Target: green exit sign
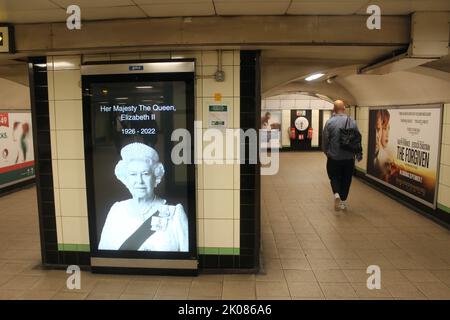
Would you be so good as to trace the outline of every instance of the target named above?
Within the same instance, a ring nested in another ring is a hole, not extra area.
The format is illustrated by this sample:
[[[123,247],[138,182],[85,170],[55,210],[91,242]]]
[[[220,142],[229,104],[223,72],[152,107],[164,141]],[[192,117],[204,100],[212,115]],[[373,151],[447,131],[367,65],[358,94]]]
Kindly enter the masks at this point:
[[[10,25],[1,25],[0,23],[0,54],[3,53],[13,53],[14,51],[14,36],[13,27]]]

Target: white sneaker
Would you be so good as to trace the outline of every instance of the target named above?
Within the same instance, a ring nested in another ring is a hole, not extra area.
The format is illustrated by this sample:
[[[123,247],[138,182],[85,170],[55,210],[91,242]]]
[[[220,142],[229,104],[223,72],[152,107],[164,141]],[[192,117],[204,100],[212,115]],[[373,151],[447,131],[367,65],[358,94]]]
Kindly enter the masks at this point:
[[[340,197],[338,193],[335,193],[334,196],[334,205],[335,211],[339,211],[340,209],[340,205],[341,201]]]
[[[346,201],[340,201],[339,205],[339,209],[343,211],[347,211],[347,205]]]

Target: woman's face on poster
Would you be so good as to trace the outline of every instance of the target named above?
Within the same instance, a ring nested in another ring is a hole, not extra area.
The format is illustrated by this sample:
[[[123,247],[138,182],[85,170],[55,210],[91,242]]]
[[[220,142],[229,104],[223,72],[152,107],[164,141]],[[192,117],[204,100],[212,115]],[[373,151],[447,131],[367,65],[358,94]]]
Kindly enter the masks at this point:
[[[388,122],[387,124],[383,125],[381,132],[381,143],[383,147],[386,147],[388,145],[389,141],[389,136],[390,126]]]
[[[376,124],[376,147],[379,148],[381,141],[382,122],[382,121],[380,117],[377,117]]]
[[[153,197],[155,184],[156,180],[150,163],[144,160],[133,160],[128,163],[127,180],[126,184],[128,189],[134,198],[137,199],[149,198]]]

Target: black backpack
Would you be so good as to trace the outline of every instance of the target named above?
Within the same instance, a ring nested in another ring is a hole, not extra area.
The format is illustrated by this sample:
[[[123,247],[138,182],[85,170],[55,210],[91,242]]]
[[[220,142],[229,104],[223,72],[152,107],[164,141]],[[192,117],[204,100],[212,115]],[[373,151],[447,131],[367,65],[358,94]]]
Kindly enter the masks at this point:
[[[357,155],[362,153],[362,142],[361,144],[362,138],[360,133],[357,129],[351,128],[349,127],[350,117],[347,117],[346,123],[344,127],[340,129],[340,147],[344,150],[351,152]]]

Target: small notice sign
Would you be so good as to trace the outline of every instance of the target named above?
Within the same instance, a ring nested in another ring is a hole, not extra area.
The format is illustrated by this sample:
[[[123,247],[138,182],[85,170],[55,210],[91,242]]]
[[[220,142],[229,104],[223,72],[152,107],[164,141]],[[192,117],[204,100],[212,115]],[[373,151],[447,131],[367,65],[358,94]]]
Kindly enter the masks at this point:
[[[217,129],[227,128],[228,112],[228,107],[227,105],[219,104],[215,105],[209,105],[208,114],[208,127],[211,128],[219,128]]]

